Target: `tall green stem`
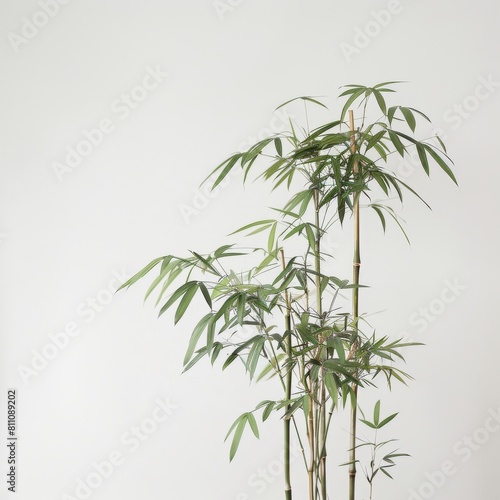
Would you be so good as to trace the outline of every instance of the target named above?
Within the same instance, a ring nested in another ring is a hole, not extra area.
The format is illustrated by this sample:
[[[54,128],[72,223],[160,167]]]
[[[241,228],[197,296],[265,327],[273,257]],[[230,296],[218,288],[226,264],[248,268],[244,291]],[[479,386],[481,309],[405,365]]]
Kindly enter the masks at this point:
[[[285,319],[286,350],[287,358],[285,385],[285,398],[288,402],[291,398],[292,374],[292,346],[291,323],[291,310],[290,297],[288,291],[285,291],[285,300],[286,304]],[[292,500],[291,473],[291,468],[290,451],[291,447],[290,438],[291,434],[290,427],[290,417],[288,414],[284,419],[284,468],[285,490],[285,500]],[[281,249],[281,254],[283,269],[286,269],[286,264],[283,250]],[[287,405],[286,412],[288,413],[291,405]]]
[[[359,204],[360,190],[353,195],[354,238],[353,275],[352,314],[354,329],[354,339],[351,353],[355,354],[358,346],[358,330],[359,308],[359,278],[361,262],[360,255],[360,221]],[[355,500],[356,466],[356,435],[357,413],[357,384],[352,385],[353,397],[351,401],[350,430],[349,483],[349,500]],[[351,109],[349,112],[349,118],[351,134],[351,154],[355,156],[357,152],[356,145],[354,115]],[[359,179],[358,163],[356,158],[354,158],[353,169],[353,174],[355,181]]]
[[[326,462],[326,390],[323,376],[321,382],[319,398],[320,402],[319,415],[319,426],[317,451],[318,455],[318,465],[319,469],[318,473],[320,482],[322,500],[327,500]],[[315,243],[314,254],[316,278],[316,306],[320,324],[322,327],[324,322],[323,317],[321,281],[321,239],[320,216],[319,189],[315,189],[313,197],[314,201],[316,234]],[[324,345],[320,349],[320,358],[324,357],[326,351]]]

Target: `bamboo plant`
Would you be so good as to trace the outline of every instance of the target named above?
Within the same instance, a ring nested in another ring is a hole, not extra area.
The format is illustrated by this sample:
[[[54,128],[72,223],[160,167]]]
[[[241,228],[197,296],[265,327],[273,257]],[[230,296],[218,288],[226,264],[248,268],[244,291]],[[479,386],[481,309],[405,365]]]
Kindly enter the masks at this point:
[[[258,418],[264,423],[275,411],[283,421],[284,498],[292,500],[292,482],[290,448],[293,435],[300,443],[307,481],[309,500],[327,500],[329,493],[329,452],[335,444],[328,437],[340,412],[348,411],[350,415],[350,440],[346,449],[334,452],[346,454],[348,467],[349,500],[356,499],[357,449],[369,443],[375,452],[381,448],[380,442],[361,443],[357,434],[358,410],[362,391],[376,387],[380,379],[391,386],[393,379],[404,383],[411,377],[394,362],[404,359],[400,350],[413,344],[378,334],[359,311],[359,300],[363,287],[360,278],[361,210],[374,210],[384,230],[389,219],[401,226],[398,216],[388,202],[394,195],[402,201],[406,192],[423,199],[390,169],[395,157],[407,158],[415,149],[422,169],[428,175],[431,163],[438,166],[456,183],[451,161],[439,137],[416,139],[417,120],[430,120],[417,109],[398,105],[388,106],[386,98],[397,82],[387,82],[371,87],[347,85],[339,97],[345,101],[337,119],[310,130],[290,120],[290,130],[261,140],[245,151],[233,154],[215,168],[214,190],[234,168],[242,169],[245,183],[255,171],[274,188],[283,187],[291,192],[288,202],[265,220],[250,221],[232,234],[265,236],[265,245],[239,247],[234,244],[223,245],[208,254],[193,252],[183,257],[167,255],[155,259],[122,286],[128,287],[155,270],[157,274],[146,293],[146,298],[155,292],[160,315],[174,307],[173,322],[178,324],[190,306],[195,314],[199,313],[199,301],[192,301],[198,294],[206,304],[206,312],[200,318],[190,336],[184,360],[184,372],[205,357],[213,364],[223,357],[223,370],[238,361],[251,379],[277,378],[281,392],[257,404],[235,420],[226,437],[231,437],[230,460],[235,456],[245,429],[259,437]],[[334,229],[351,230],[354,254],[351,280],[332,272],[332,256],[322,246],[325,236]],[[394,450],[384,457],[384,465],[365,468],[371,499],[374,477],[379,470],[389,475],[387,470],[401,454]],[[376,404],[373,423],[363,418],[362,422],[374,429],[384,426],[393,418],[379,420],[380,403]],[[313,97],[299,97],[307,105],[327,107]],[[241,341],[241,328],[250,333],[250,337]],[[244,270],[236,267],[242,261],[248,264]],[[290,256],[288,248],[300,249]],[[351,294],[350,307],[345,301]]]

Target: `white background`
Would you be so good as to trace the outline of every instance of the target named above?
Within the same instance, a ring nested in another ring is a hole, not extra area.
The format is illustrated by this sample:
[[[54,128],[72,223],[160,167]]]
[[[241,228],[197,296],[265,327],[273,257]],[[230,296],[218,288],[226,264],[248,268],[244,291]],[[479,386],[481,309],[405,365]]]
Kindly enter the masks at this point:
[[[267,213],[266,205],[278,204],[259,183],[244,190],[237,176],[213,198],[195,197],[199,185],[212,168],[246,142],[280,123],[273,116],[275,106],[298,95],[326,96],[334,120],[339,109],[336,97],[342,84],[404,80],[394,101],[424,110],[442,131],[456,166],[459,189],[435,168],[429,181],[423,173],[411,168],[400,171],[433,207],[432,213],[408,198],[403,215],[413,244],[408,246],[398,231],[368,227],[363,248],[363,280],[372,287],[362,300],[363,313],[383,312],[372,318],[378,331],[426,343],[407,354],[408,370],[417,380],[383,396],[382,413],[401,412],[385,437],[399,437],[401,450],[412,454],[394,469],[395,482],[382,478],[376,483],[374,499],[498,499],[498,454],[500,449],[498,380],[500,373],[496,314],[498,306],[498,128],[500,81],[498,58],[500,7],[496,1],[409,0],[340,2],[333,0],[159,1],[73,0],[52,8],[50,20],[37,2],[3,0],[0,6],[1,100],[1,174],[0,217],[2,377],[0,435],[5,436],[7,388],[18,388],[18,500],[73,498],[263,500],[283,498],[279,468],[281,428],[278,421],[262,427],[263,440],[244,439],[242,450],[230,465],[223,437],[235,417],[266,397],[276,397],[273,385],[250,386],[237,369],[223,372],[204,363],[181,377],[183,355],[193,317],[174,329],[168,316],[157,319],[152,303],[141,305],[146,283],[110,298],[118,283],[114,275],[130,275],[156,256],[195,249],[206,253],[225,241],[229,231]],[[76,168],[57,176],[54,167],[104,119],[112,129]],[[159,70],[159,83],[130,108],[116,102],[142,82],[149,68]],[[332,498],[345,498],[346,472],[332,467]],[[110,459],[120,455],[121,461],[100,484],[93,465]],[[142,422],[150,432],[135,450],[126,437]],[[55,350],[52,338],[72,325],[80,333]],[[345,461],[345,428],[339,429],[334,465]],[[2,475],[1,498],[9,498],[5,479],[7,456],[4,442],[0,456]],[[157,400],[170,403],[171,415],[157,425],[152,417],[162,415]],[[450,282],[459,288],[447,305],[440,298]],[[90,477],[96,481],[89,494],[76,486]],[[366,486],[360,474],[358,499],[368,499]],[[424,319],[421,308],[434,309],[432,320]],[[187,206],[198,207],[196,214],[185,216]],[[334,244],[341,256],[351,250]]]

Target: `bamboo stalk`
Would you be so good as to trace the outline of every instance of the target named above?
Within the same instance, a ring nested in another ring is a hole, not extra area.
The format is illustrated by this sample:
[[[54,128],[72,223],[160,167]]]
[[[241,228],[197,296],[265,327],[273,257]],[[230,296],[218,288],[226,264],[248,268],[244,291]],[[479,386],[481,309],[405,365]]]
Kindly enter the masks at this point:
[[[319,428],[316,452],[318,455],[318,473],[321,489],[321,496],[322,500],[327,500],[326,462],[326,390],[323,377],[322,376],[320,389]],[[320,326],[323,326],[323,315],[321,285],[321,242],[320,219],[319,190],[315,188],[313,197],[314,201],[316,234],[314,251],[316,279],[316,307],[319,318]],[[324,356],[325,349],[322,345],[320,348],[320,357]],[[324,375],[324,369],[321,374]]]
[[[290,363],[292,358],[291,320],[291,310],[290,297],[288,291],[285,289],[285,299],[286,305],[285,318],[286,338],[286,351],[288,364],[287,367],[285,383],[285,397],[288,402],[291,398],[292,372],[292,367]],[[285,500],[292,500],[291,471],[290,448],[291,450],[290,437],[290,416],[286,416],[284,419],[284,469],[285,491]],[[287,268],[283,249],[280,250],[283,269]],[[290,409],[290,405],[287,405],[286,412]]]
[[[314,417],[314,410],[315,402],[313,396],[313,383],[311,380],[310,387],[310,405],[308,419],[308,431],[309,443],[310,455],[308,471],[309,483],[309,500],[314,500],[314,492],[315,490],[314,485],[315,457],[315,440]]]
[[[359,278],[361,262],[360,255],[360,221],[359,202],[360,192],[353,194],[354,239],[353,274],[352,313],[354,326],[355,336],[352,349],[353,355],[357,349],[358,343],[359,296]],[[356,468],[356,435],[357,413],[357,384],[353,384],[353,397],[351,401],[350,430],[349,475],[349,500],[355,500]],[[354,116],[353,111],[349,109],[349,121],[351,133],[351,154],[355,155],[357,151],[356,146]],[[355,157],[353,168],[353,175],[356,180],[359,176],[359,172],[357,159]]]

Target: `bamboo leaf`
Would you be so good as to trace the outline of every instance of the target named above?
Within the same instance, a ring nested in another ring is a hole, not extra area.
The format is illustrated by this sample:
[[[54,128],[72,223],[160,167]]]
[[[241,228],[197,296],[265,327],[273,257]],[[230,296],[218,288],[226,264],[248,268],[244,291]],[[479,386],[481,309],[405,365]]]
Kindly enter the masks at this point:
[[[378,400],[374,408],[374,416],[373,421],[375,425],[376,426],[378,427],[379,426],[380,408],[380,400]]]
[[[380,422],[377,426],[377,428],[381,428],[383,427],[395,418],[398,414],[399,413],[394,413]]]
[[[168,256],[163,259],[163,260],[160,273],[159,275],[153,282],[148,289],[145,296],[144,300],[147,300],[148,297],[171,270],[171,268],[169,265],[172,259],[172,256]]]
[[[210,295],[210,294],[206,286],[203,282],[199,282],[199,287],[210,309],[212,309],[212,301]]]
[[[309,136],[305,138],[303,142],[309,142],[315,139],[325,132],[342,124],[342,120],[337,120],[324,125],[313,130]]]
[[[195,282],[191,287],[189,287],[181,300],[175,313],[174,324],[177,324],[184,314],[189,306],[199,287],[199,283]]]
[[[410,108],[403,107],[399,107],[408,125],[412,131],[413,132],[415,132],[416,125],[416,121],[414,116]]]
[[[372,88],[377,89],[378,89],[381,91],[388,91],[395,92],[391,89],[386,88],[382,89],[381,87],[384,87],[388,85],[392,85],[396,84],[405,83],[402,81],[388,81],[376,85]]]
[[[373,423],[369,421],[364,419],[360,419],[360,421],[369,427],[373,429],[377,429],[377,428]]]
[[[189,281],[184,284],[175,291],[168,300],[163,306],[160,310],[159,315],[160,316],[167,310],[183,295],[192,287],[197,286],[198,282],[196,281]]]
[[[458,185],[457,180],[450,167],[444,159],[434,150],[432,146],[428,145],[424,145],[426,150],[447,175],[451,178],[454,183]],[[443,153],[444,156],[452,163],[450,159]]]
[[[408,109],[420,115],[426,120],[430,123],[431,123],[431,121],[429,117],[420,111],[414,108],[409,107]]]
[[[274,140],[275,147],[278,155],[279,156],[281,157],[283,153],[282,142],[280,138],[278,137],[277,136]]]
[[[380,469],[385,475],[391,479],[395,479],[387,472],[386,467],[381,467]]]
[[[369,139],[367,143],[365,152],[366,152],[380,142],[381,140],[385,135],[387,131],[385,129],[378,132]]]
[[[274,401],[270,401],[266,406],[263,412],[262,419],[264,421],[266,421],[269,417],[274,409],[275,405],[275,403]]]
[[[124,288],[128,288],[129,287],[140,279],[148,273],[162,261],[168,257],[161,257],[153,260],[147,265],[119,287],[117,290],[118,291]]]
[[[234,429],[233,439],[231,444],[230,453],[230,462],[234,458],[240,443],[243,432],[246,424],[248,420],[248,414],[246,413],[239,417],[232,426],[226,437],[227,438]]]
[[[215,342],[214,341],[212,351],[211,360],[210,360],[212,365],[214,364],[218,356],[223,348],[223,344],[219,342]]]
[[[209,177],[215,172],[222,168],[222,172],[219,175],[210,189],[213,190],[222,182],[227,175],[232,169],[237,162],[237,161],[241,159],[243,155],[242,153],[237,153],[220,164]],[[207,180],[203,181],[204,182]]]
[[[324,381],[329,394],[333,401],[335,405],[336,404],[338,397],[338,390],[337,385],[335,381],[334,375],[329,371],[327,371],[324,376]]]
[[[421,144],[417,144],[416,147],[420,162],[424,170],[427,175],[430,175],[429,169],[429,165],[428,160],[424,146]]]
[[[314,249],[316,244],[316,237],[312,228],[310,224],[306,224],[305,226],[308,242],[311,249]]]
[[[244,320],[246,308],[246,295],[242,293],[238,295],[237,304],[237,314],[238,322],[241,326],[242,325]]]
[[[375,90],[375,88],[373,88],[373,94],[383,114],[386,115],[387,113],[387,109],[385,100],[382,95],[380,90]]]
[[[253,344],[247,357],[246,367],[251,379],[253,379],[259,360],[263,351],[263,347],[266,339],[262,336],[257,338]]]
[[[283,103],[276,108],[275,111],[287,105],[288,104],[297,100],[302,100],[314,103],[326,109],[329,109],[324,104],[311,97],[307,96],[300,96],[302,97],[297,97],[289,100]]]
[[[186,372],[194,366],[197,362],[208,354],[207,349],[205,346],[197,351],[196,356],[193,358],[191,360],[184,368],[182,373]]]
[[[265,230],[270,227],[274,222],[275,224],[275,220],[271,219],[265,219],[267,220],[262,220],[254,222],[253,222],[242,227],[231,233],[229,234],[232,235],[241,232],[245,231],[252,228],[256,227],[258,228],[251,233],[249,234],[257,234],[257,233]]]
[[[253,433],[254,433],[255,437],[259,438],[259,434],[258,427],[256,420],[253,414],[251,413],[247,413],[247,416],[248,422]]]
[[[342,110],[341,115],[341,120],[344,121],[347,112],[354,101],[364,94],[366,87],[362,87],[352,92],[352,94],[347,100]],[[346,92],[340,95],[339,98],[346,94],[347,90]]]
[[[195,350],[200,337],[203,332],[207,326],[208,323],[212,316],[212,313],[208,313],[199,321],[192,333],[184,359],[183,363],[185,367],[189,362]]]
[[[274,222],[269,233],[268,242],[268,252],[270,255],[273,251],[276,242],[276,238],[277,222]]]
[[[388,130],[389,137],[391,141],[400,155],[404,157],[405,152],[405,148],[403,144],[399,138],[398,134],[393,131],[389,129]]]
[[[384,232],[385,232],[386,228],[386,223],[385,218],[380,208],[376,205],[373,204],[369,206],[376,212],[379,217],[381,221]]]

